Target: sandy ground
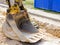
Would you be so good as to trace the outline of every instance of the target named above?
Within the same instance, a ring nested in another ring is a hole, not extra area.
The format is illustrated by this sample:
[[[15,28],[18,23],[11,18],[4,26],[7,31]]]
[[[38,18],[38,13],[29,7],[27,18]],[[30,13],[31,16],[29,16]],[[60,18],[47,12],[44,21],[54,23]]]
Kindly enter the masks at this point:
[[[2,30],[2,25],[4,21],[4,17],[2,17],[4,16],[0,17],[0,45],[33,45],[31,44],[25,44],[27,43],[24,44],[18,41],[9,39],[5,36]],[[51,35],[48,33],[46,33],[44,29],[40,29],[41,33],[41,35],[42,35],[44,40],[45,40],[47,41],[43,41],[42,43],[39,44],[44,45],[60,45],[60,39]],[[43,30],[44,30],[44,31],[43,32]],[[34,45],[35,45],[35,44],[34,43]],[[38,44],[37,43],[37,45],[38,45]]]

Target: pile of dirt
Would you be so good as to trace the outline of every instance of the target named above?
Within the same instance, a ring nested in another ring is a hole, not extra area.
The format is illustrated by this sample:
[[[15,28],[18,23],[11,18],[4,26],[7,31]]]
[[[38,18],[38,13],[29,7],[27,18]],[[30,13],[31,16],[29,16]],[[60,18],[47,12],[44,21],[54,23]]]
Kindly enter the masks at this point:
[[[46,31],[46,32],[52,34],[52,35],[57,37],[60,38],[60,27],[52,24],[41,22],[37,21],[36,19],[32,19],[32,22],[36,22],[34,24],[36,27],[38,25],[39,28],[47,30]]]

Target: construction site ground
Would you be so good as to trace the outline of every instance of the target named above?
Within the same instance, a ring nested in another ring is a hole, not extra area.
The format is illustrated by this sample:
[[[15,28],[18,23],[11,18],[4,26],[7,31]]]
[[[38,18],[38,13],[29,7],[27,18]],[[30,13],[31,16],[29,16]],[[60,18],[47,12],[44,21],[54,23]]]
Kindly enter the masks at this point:
[[[0,14],[0,45],[60,45],[60,39],[58,37],[54,36],[51,34],[46,32],[44,25],[45,25],[46,27],[47,23],[43,24],[45,23],[39,22],[41,26],[40,27],[39,29],[41,33],[41,35],[43,38],[38,42],[33,44],[20,42],[15,40],[12,40],[6,37],[2,31],[2,26],[4,22],[5,18],[6,17],[2,15],[2,17]],[[32,19],[32,15],[31,17],[30,15],[31,19],[31,21],[33,21],[33,19],[38,25],[38,21],[33,18]],[[47,28],[48,28],[48,27],[47,26]],[[37,21],[37,22],[36,22],[36,21]]]

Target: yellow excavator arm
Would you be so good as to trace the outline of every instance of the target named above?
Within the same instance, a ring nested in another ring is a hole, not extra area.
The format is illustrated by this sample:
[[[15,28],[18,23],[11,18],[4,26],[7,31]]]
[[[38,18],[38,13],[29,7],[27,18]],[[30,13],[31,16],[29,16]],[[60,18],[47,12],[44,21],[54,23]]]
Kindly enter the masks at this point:
[[[8,12],[13,15],[19,13],[21,11],[19,9],[21,8],[19,8],[22,4],[22,0],[14,0],[15,3],[11,5],[10,0],[6,0],[9,6]]]

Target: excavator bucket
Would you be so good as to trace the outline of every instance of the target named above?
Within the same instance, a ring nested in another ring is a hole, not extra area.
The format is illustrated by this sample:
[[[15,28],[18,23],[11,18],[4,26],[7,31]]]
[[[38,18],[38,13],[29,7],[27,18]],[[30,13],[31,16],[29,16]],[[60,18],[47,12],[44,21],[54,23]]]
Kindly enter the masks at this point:
[[[38,41],[42,38],[38,29],[35,28],[32,24],[27,13],[27,11],[22,9],[24,7],[19,7],[21,8],[20,13],[14,14],[15,15],[8,13],[7,14],[6,19],[4,24],[3,25],[3,31],[5,35],[9,38],[20,41],[25,42],[34,43]],[[15,11],[15,10],[14,9],[14,11]],[[12,12],[13,12],[13,11],[12,10]]]
[[[32,23],[30,22],[30,20],[26,20],[25,18],[24,20],[22,19],[19,20],[19,21],[17,21],[18,22],[18,24],[16,23],[16,21],[14,20],[12,15],[9,15],[6,17],[6,20],[3,26],[3,31],[4,33],[8,38],[14,39],[19,41],[22,41],[22,42],[29,42],[29,43],[34,43],[40,40],[42,37],[41,36],[39,30],[36,29],[35,27],[32,25]],[[23,20],[22,22],[21,20]],[[20,23],[20,24],[19,24]],[[19,25],[18,24],[19,24]]]

